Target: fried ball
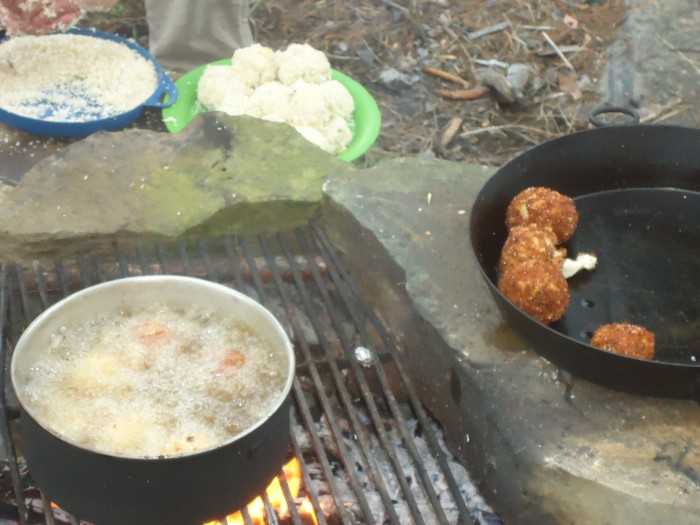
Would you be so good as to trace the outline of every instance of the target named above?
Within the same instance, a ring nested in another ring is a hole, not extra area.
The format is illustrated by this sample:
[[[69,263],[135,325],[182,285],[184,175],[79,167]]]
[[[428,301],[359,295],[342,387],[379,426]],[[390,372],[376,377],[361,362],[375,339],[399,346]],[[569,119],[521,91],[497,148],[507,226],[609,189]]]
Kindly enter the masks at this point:
[[[554,190],[543,187],[530,187],[518,194],[510,203],[506,211],[506,223],[509,229],[521,225],[530,224],[539,226],[540,228],[553,231],[557,237],[559,243],[566,242],[573,234],[578,222],[578,213],[572,199]]]
[[[567,254],[566,248],[557,249],[557,236],[551,231],[542,229],[535,225],[525,225],[512,228],[502,250],[498,268],[500,272],[505,272],[509,266],[519,261],[534,259],[541,261],[550,261],[561,266]]]
[[[655,334],[640,326],[624,323],[612,323],[603,325],[596,330],[591,340],[591,346],[628,356],[635,357],[642,359],[653,359],[655,350]]]
[[[531,259],[524,261],[518,261],[510,265],[502,275],[498,283],[499,290],[515,305],[529,315],[541,322],[547,324],[557,321],[563,316],[569,304],[569,291],[568,284],[561,271],[561,267],[553,262]]]

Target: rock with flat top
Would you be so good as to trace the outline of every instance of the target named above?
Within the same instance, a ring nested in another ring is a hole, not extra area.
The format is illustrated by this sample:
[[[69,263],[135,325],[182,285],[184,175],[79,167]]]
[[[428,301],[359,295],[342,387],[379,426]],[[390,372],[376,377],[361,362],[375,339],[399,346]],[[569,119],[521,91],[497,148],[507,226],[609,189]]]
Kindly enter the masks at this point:
[[[6,260],[30,260],[60,250],[63,254],[80,250],[89,240],[92,251],[100,237],[107,243],[136,236],[159,238],[255,232],[277,229],[281,223],[290,227],[304,225],[319,207],[323,181],[343,163],[306,141],[291,126],[245,117],[233,117],[216,113],[207,113],[195,119],[184,131],[174,134],[135,129],[118,132],[100,132],[75,143],[40,162],[24,175],[17,186],[6,195],[1,213],[0,250]]]

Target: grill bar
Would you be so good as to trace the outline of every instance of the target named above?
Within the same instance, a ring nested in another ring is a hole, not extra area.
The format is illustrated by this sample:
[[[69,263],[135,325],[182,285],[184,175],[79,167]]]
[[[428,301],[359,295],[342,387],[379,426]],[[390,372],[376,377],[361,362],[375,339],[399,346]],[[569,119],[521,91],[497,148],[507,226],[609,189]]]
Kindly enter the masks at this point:
[[[383,446],[408,504],[413,514],[419,517],[416,523],[423,523],[422,517],[407,481],[406,475],[403,470],[384,427],[383,422],[368,384],[352,352],[352,346],[343,328],[338,314],[331,303],[328,290],[318,277],[314,275],[316,283],[329,310],[333,322],[351,366],[359,381],[362,394]],[[363,337],[361,342],[364,347],[370,347],[371,343],[363,332],[362,321],[356,313],[352,318],[356,328]],[[384,390],[383,394],[392,407],[395,403],[395,399],[385,380],[381,385]],[[412,438],[405,432],[401,432],[406,444],[412,443]],[[331,274],[341,294],[343,293],[341,284],[335,275]],[[440,512],[437,517],[440,523],[447,523],[445,516]],[[375,370],[381,369],[374,360],[372,365]],[[396,413],[397,421],[402,421],[401,414]],[[405,431],[404,425],[399,423],[398,428]],[[380,382],[383,377],[379,374]]]
[[[457,505],[461,521],[465,524],[470,513],[460,493],[460,489],[448,465],[445,454],[440,446],[434,433],[430,431],[427,415],[409,379],[408,374],[399,357],[397,348],[392,338],[370,304],[364,300],[362,295],[338,259],[334,251],[316,224],[312,223],[310,227],[316,241],[325,259],[330,262],[329,267],[331,278],[343,284],[338,288],[344,292],[344,298],[347,304],[357,303],[359,309],[367,314],[372,326],[376,330],[389,351],[395,358],[394,362],[410,400],[411,405],[423,427],[432,453],[436,459],[444,475],[454,501]],[[391,393],[383,368],[377,366],[377,370],[389,395],[394,413],[398,412],[395,398]],[[417,461],[424,483],[432,489],[422,462]],[[418,454],[412,441],[408,440],[411,446],[412,453],[415,459]],[[435,505],[435,495],[432,491],[431,502]],[[357,311],[351,310],[355,318],[359,317]],[[370,340],[365,332],[363,340]],[[400,427],[405,430],[405,424]]]
[[[423,487],[430,501],[439,523],[449,523],[444,513],[427,472],[402,417],[399,407],[383,368],[374,360],[373,367],[385,394],[398,428],[414,462],[415,467],[423,483]],[[363,345],[371,346],[371,340],[364,326],[363,317],[367,314],[374,323],[379,320],[368,305],[358,305],[357,301],[346,283],[349,279],[347,275],[342,275],[333,268],[330,268],[331,278],[349,307],[349,311],[360,334]],[[325,256],[330,257],[332,252],[317,228],[313,230],[314,238]],[[397,354],[394,363],[401,373],[405,389],[415,399],[416,397],[401,366]],[[351,358],[351,365],[363,382],[364,375],[358,370],[359,365]],[[462,499],[458,491],[453,496],[456,502],[460,502]],[[460,519],[466,523],[467,513],[460,512]],[[350,348],[349,341],[343,340],[346,349]],[[448,467],[445,471],[445,476],[452,476]],[[345,339],[345,335],[342,330],[338,330],[341,338]],[[412,408],[415,412],[420,403],[416,403]],[[339,323],[337,312],[333,321]],[[413,512],[420,512],[416,508],[412,507]],[[368,388],[364,382],[363,391]],[[327,297],[328,293],[322,293],[323,297]],[[424,423],[424,428],[429,429],[428,425]],[[402,472],[396,474],[402,476]]]
[[[7,340],[6,330],[2,329],[1,339],[0,344],[0,357],[4,367],[3,373],[0,377],[0,401],[2,404],[2,421],[0,421],[0,431],[2,436],[3,452],[6,458],[16,458],[17,456],[10,428],[10,424],[11,416],[8,412],[8,402],[6,385],[10,384],[9,373],[9,366],[5,366],[9,363],[9,356],[6,342]],[[19,469],[16,461],[8,461],[14,496],[20,517],[27,514],[26,504],[22,495]],[[8,281],[7,277],[9,274],[7,267],[3,264],[2,269],[3,283],[2,290],[0,290],[0,311],[1,319],[6,319],[8,315]]]
[[[205,279],[235,287],[262,303],[278,317],[293,339],[297,356],[297,371],[292,390],[292,421],[290,454],[301,464],[301,490],[298,499],[307,498],[319,525],[354,524],[499,523],[485,518],[482,511],[467,504],[437,429],[423,408],[400,359],[397,346],[369,302],[364,299],[320,229],[314,224],[307,230],[296,229],[293,234],[257,235],[253,244],[242,236],[197,242],[193,247],[183,242],[170,246],[138,247],[131,254],[118,250],[113,261],[78,256],[73,262],[55,261],[53,268],[2,266],[3,287],[0,291],[0,311],[3,333],[0,355],[3,364],[0,432],[17,508],[21,525],[83,523],[52,508],[50,502],[35,488],[18,460],[10,422],[17,418],[16,401],[8,377],[10,352],[26,325],[51,304],[77,290],[96,283],[127,276],[176,273]],[[310,523],[298,509],[296,499],[281,469],[280,486],[288,511],[280,522],[269,490],[262,494],[262,513],[267,524],[304,525]],[[357,357],[356,350],[361,347],[373,353],[371,363]],[[39,496],[29,509],[24,500],[29,489]],[[255,524],[247,508],[240,513],[245,524]],[[218,523],[229,525],[225,516]]]
[[[342,444],[342,434],[332,414],[333,410],[330,406],[330,402],[325,394],[321,378],[312,358],[308,346],[302,338],[299,342],[306,362],[321,400],[322,405],[333,434],[337,443]],[[352,469],[347,469],[352,487],[357,495],[365,517],[368,523],[373,523],[372,514],[356,475]],[[360,440],[365,462],[369,464],[374,479],[379,478],[373,461],[369,461],[371,456],[368,451],[367,441],[351,409],[349,410],[350,418]],[[332,358],[328,361],[336,385],[339,389],[343,403],[347,408],[352,406],[350,395],[344,387],[340,371]],[[273,269],[273,274],[277,279],[278,290],[287,309],[289,318],[292,323],[293,330],[297,333],[301,331],[297,317],[291,309],[289,299],[281,286],[279,277]],[[304,300],[304,305],[308,310],[309,302],[303,293],[303,286],[297,270],[292,264],[292,272]],[[388,493],[382,488],[381,495],[386,504],[391,500]],[[264,252],[270,253],[265,238],[260,239]],[[314,323],[315,316],[310,316],[317,334],[323,332]],[[286,255],[287,249],[286,243],[282,245]],[[341,450],[347,455],[345,448],[341,445]],[[297,397],[297,403],[301,402],[303,398]],[[396,517],[392,510],[391,519]]]
[[[382,500],[389,511],[388,516],[392,523],[400,523],[391,503],[392,498],[385,486],[381,481],[381,476],[371,451],[368,437],[361,423],[354,412],[353,403],[350,394],[345,387],[341,370],[329,347],[329,343],[324,339],[322,329],[316,323],[317,315],[310,315],[310,319],[321,340],[321,345],[325,352],[326,362],[330,368],[335,385],[338,389],[340,395],[348,417],[352,425],[352,429],[359,443],[364,462],[367,464],[371,478],[380,495]],[[300,279],[297,276],[297,283],[307,312],[311,312],[310,300]],[[371,512],[366,504],[362,508],[369,523],[374,522]],[[352,455],[344,446],[341,450],[343,457],[347,458]],[[363,491],[360,488],[357,492],[362,503],[366,503]],[[288,246],[284,239],[280,239],[284,251],[288,254]],[[353,469],[348,469],[354,477],[353,487],[356,488],[358,484]],[[335,429],[335,418],[329,416],[329,424]],[[342,444],[342,437],[335,431],[336,441]],[[345,459],[346,463],[351,462],[353,458]],[[317,273],[311,268],[312,277]],[[333,414],[329,409],[326,414]]]

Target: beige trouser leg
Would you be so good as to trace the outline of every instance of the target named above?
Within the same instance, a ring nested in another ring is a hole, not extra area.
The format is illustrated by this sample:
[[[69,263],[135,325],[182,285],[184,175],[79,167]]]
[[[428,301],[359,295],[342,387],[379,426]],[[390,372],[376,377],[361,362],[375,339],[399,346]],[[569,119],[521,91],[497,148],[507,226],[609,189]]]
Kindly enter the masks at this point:
[[[231,57],[235,49],[250,45],[254,42],[249,19],[250,9],[250,0],[145,0],[147,20],[149,27],[149,50],[166,70],[182,73],[214,60]]]

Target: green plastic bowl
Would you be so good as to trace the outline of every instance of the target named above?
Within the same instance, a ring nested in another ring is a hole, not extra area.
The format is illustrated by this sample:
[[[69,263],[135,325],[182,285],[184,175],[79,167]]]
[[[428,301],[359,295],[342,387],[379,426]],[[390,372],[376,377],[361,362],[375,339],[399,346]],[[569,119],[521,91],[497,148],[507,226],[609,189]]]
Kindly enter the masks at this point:
[[[381,114],[375,100],[365,88],[350,77],[332,69],[332,78],[344,85],[354,100],[355,108],[352,117],[351,129],[353,133],[353,137],[348,147],[336,156],[340,159],[346,161],[352,161],[363,155],[376,140],[379,134],[381,126]],[[203,65],[185,74],[175,82],[178,92],[178,99],[175,104],[163,109],[162,114],[164,124],[170,132],[175,133],[185,128],[192,119],[207,110],[197,99],[197,89],[199,81],[207,65],[226,65],[231,63],[231,59],[225,59]]]

